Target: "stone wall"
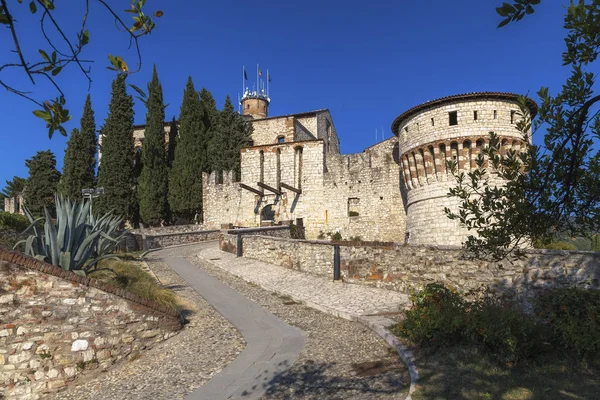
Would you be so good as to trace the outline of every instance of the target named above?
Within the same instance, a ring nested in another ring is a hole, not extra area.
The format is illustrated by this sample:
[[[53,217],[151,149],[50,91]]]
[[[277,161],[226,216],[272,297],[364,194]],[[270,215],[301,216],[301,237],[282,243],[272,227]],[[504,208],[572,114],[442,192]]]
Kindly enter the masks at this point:
[[[206,230],[202,231],[194,231],[153,234],[129,233],[124,240],[123,249],[128,252],[154,249],[177,245],[189,244],[218,239],[219,230]]]
[[[24,204],[24,198],[22,193],[21,193],[14,197],[4,199],[4,211],[9,213],[16,214],[24,214],[22,207]]]
[[[106,370],[113,363],[138,357],[140,352],[174,335],[181,327],[178,314],[125,291],[95,280],[72,273],[15,252],[0,249],[0,397],[19,399],[37,399],[47,393],[65,389],[80,375]]]
[[[326,200],[326,223],[322,228],[324,232],[340,232],[343,238],[359,237],[363,240],[404,241],[405,216],[400,188],[400,169],[393,155],[397,144],[397,138],[393,137],[368,148],[361,153],[347,155],[329,156],[327,160],[327,172],[324,176],[324,196]]]
[[[130,232],[137,234],[155,235],[156,234],[178,233],[204,231],[205,227],[201,224],[190,224],[186,225],[172,225],[160,227],[146,227],[142,229],[133,230]]]
[[[340,262],[342,278],[348,282],[378,287],[407,293],[429,283],[442,282],[464,291],[486,286],[502,291],[514,290],[527,297],[534,296],[536,292],[548,288],[573,286],[592,289],[600,289],[600,253],[569,251],[531,250],[524,259],[512,262],[494,263],[466,258],[461,249],[426,246],[407,246],[395,243],[325,242],[252,236],[243,238],[243,256],[316,275],[328,277],[333,277],[333,245],[340,245]]]
[[[289,226],[274,226],[272,227],[248,228],[225,230],[227,231],[221,231],[218,236],[219,240],[219,247],[222,251],[226,251],[237,255],[237,239],[240,234],[243,237],[261,236],[275,238],[291,239],[291,230]]]

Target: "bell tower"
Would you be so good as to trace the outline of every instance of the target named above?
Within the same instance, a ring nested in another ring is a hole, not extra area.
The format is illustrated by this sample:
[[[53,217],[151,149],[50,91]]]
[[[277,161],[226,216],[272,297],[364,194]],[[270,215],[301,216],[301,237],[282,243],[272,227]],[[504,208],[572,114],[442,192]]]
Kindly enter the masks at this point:
[[[269,93],[269,85],[271,78],[268,70],[267,69],[266,83],[263,79],[263,74],[258,64],[257,63],[256,82],[252,91],[247,87],[245,85],[248,78],[245,67],[243,67],[242,84],[243,95],[240,101],[241,110],[241,114],[250,118],[255,119],[265,118],[268,117],[268,107],[270,102]]]
[[[243,96],[241,101],[242,111],[242,115],[250,116],[254,119],[266,118],[268,115],[268,107],[270,100],[265,93],[251,92],[250,93],[247,89]]]

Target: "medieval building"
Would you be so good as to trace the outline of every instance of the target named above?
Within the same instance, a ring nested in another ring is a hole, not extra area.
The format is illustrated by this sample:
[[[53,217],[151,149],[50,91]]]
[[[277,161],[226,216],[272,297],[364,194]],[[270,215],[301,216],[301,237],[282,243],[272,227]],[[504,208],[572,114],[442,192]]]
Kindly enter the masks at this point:
[[[518,116],[517,95],[505,93],[473,93],[446,97],[419,105],[401,114],[392,124],[393,137],[376,144],[357,154],[341,155],[339,141],[331,115],[327,109],[274,117],[268,117],[269,98],[263,93],[247,91],[241,101],[243,113],[253,126],[252,144],[241,151],[241,176],[238,182],[231,172],[226,172],[221,183],[215,173],[203,175],[204,224],[207,229],[227,226],[242,227],[292,223],[304,226],[307,238],[315,239],[338,231],[345,239],[359,237],[363,240],[406,242],[416,244],[459,245],[466,239],[467,231],[445,216],[444,208],[458,209],[458,201],[447,197],[448,189],[456,183],[446,167],[446,160],[457,161],[459,170],[467,172],[475,167],[475,161],[481,148],[487,145],[490,130],[496,132],[501,138],[502,150],[521,147],[523,138],[515,126]],[[533,116],[537,111],[537,105],[529,99],[528,106]]]

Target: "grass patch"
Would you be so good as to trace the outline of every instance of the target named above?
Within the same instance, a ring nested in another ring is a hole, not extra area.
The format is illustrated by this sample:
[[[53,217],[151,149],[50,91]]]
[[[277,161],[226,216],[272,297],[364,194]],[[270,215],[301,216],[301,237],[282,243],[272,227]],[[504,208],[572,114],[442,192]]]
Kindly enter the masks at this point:
[[[541,399],[597,399],[600,392],[600,361],[590,364],[583,362],[572,354],[563,352],[547,353],[516,365],[509,363],[499,363],[496,357],[480,347],[467,345],[436,349],[421,348],[414,351],[420,376],[416,393],[411,397],[415,400],[462,399],[536,400]]]
[[[140,261],[134,261],[133,257],[128,257],[128,260],[102,260],[99,264],[99,268],[104,269],[109,269],[110,271],[105,270],[92,273],[91,277],[104,281],[113,285],[124,289],[143,298],[150,300],[158,304],[177,311],[181,310],[182,306],[177,296],[171,291],[163,287],[148,273],[142,270]]]

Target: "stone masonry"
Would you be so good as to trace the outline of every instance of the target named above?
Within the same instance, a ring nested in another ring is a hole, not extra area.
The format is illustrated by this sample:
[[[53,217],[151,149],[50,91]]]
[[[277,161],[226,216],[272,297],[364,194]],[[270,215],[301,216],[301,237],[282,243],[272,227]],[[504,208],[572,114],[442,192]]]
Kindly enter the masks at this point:
[[[181,326],[178,314],[122,290],[89,278],[80,276],[15,252],[0,249],[0,397],[11,399],[38,399],[45,393],[59,391],[66,388],[79,376],[91,371],[104,370],[117,361],[136,358],[140,352],[174,335]]]
[[[344,281],[358,284],[384,288],[404,293],[420,288],[429,283],[442,282],[464,292],[487,286],[498,291],[514,291],[527,300],[545,289],[559,287],[575,287],[600,290],[600,253],[572,251],[528,250],[525,259],[495,263],[466,258],[460,248],[425,246],[408,246],[391,243],[331,242],[288,239],[262,236],[243,236],[243,256],[313,275],[333,278],[334,245],[340,245],[340,257],[341,275]],[[222,234],[221,245],[236,241],[235,235]]]
[[[445,206],[457,213],[460,200],[447,197],[448,190],[456,184],[456,180],[446,166],[446,161],[457,161],[459,171],[467,173],[476,167],[476,160],[482,148],[489,144],[489,131],[495,132],[501,140],[501,151],[505,152],[509,149],[519,150],[523,143],[523,136],[516,128],[516,124],[519,119],[519,109],[515,95],[503,93],[473,93],[464,95],[451,96],[426,103],[416,107],[397,117],[392,126],[394,134],[398,136],[399,152],[401,167],[402,189],[406,196],[404,207],[406,211],[406,237],[408,242],[412,244],[459,245],[468,237],[468,231],[460,226],[458,221],[448,219],[444,212]],[[528,106],[533,116],[537,111],[537,105],[530,99]]]

